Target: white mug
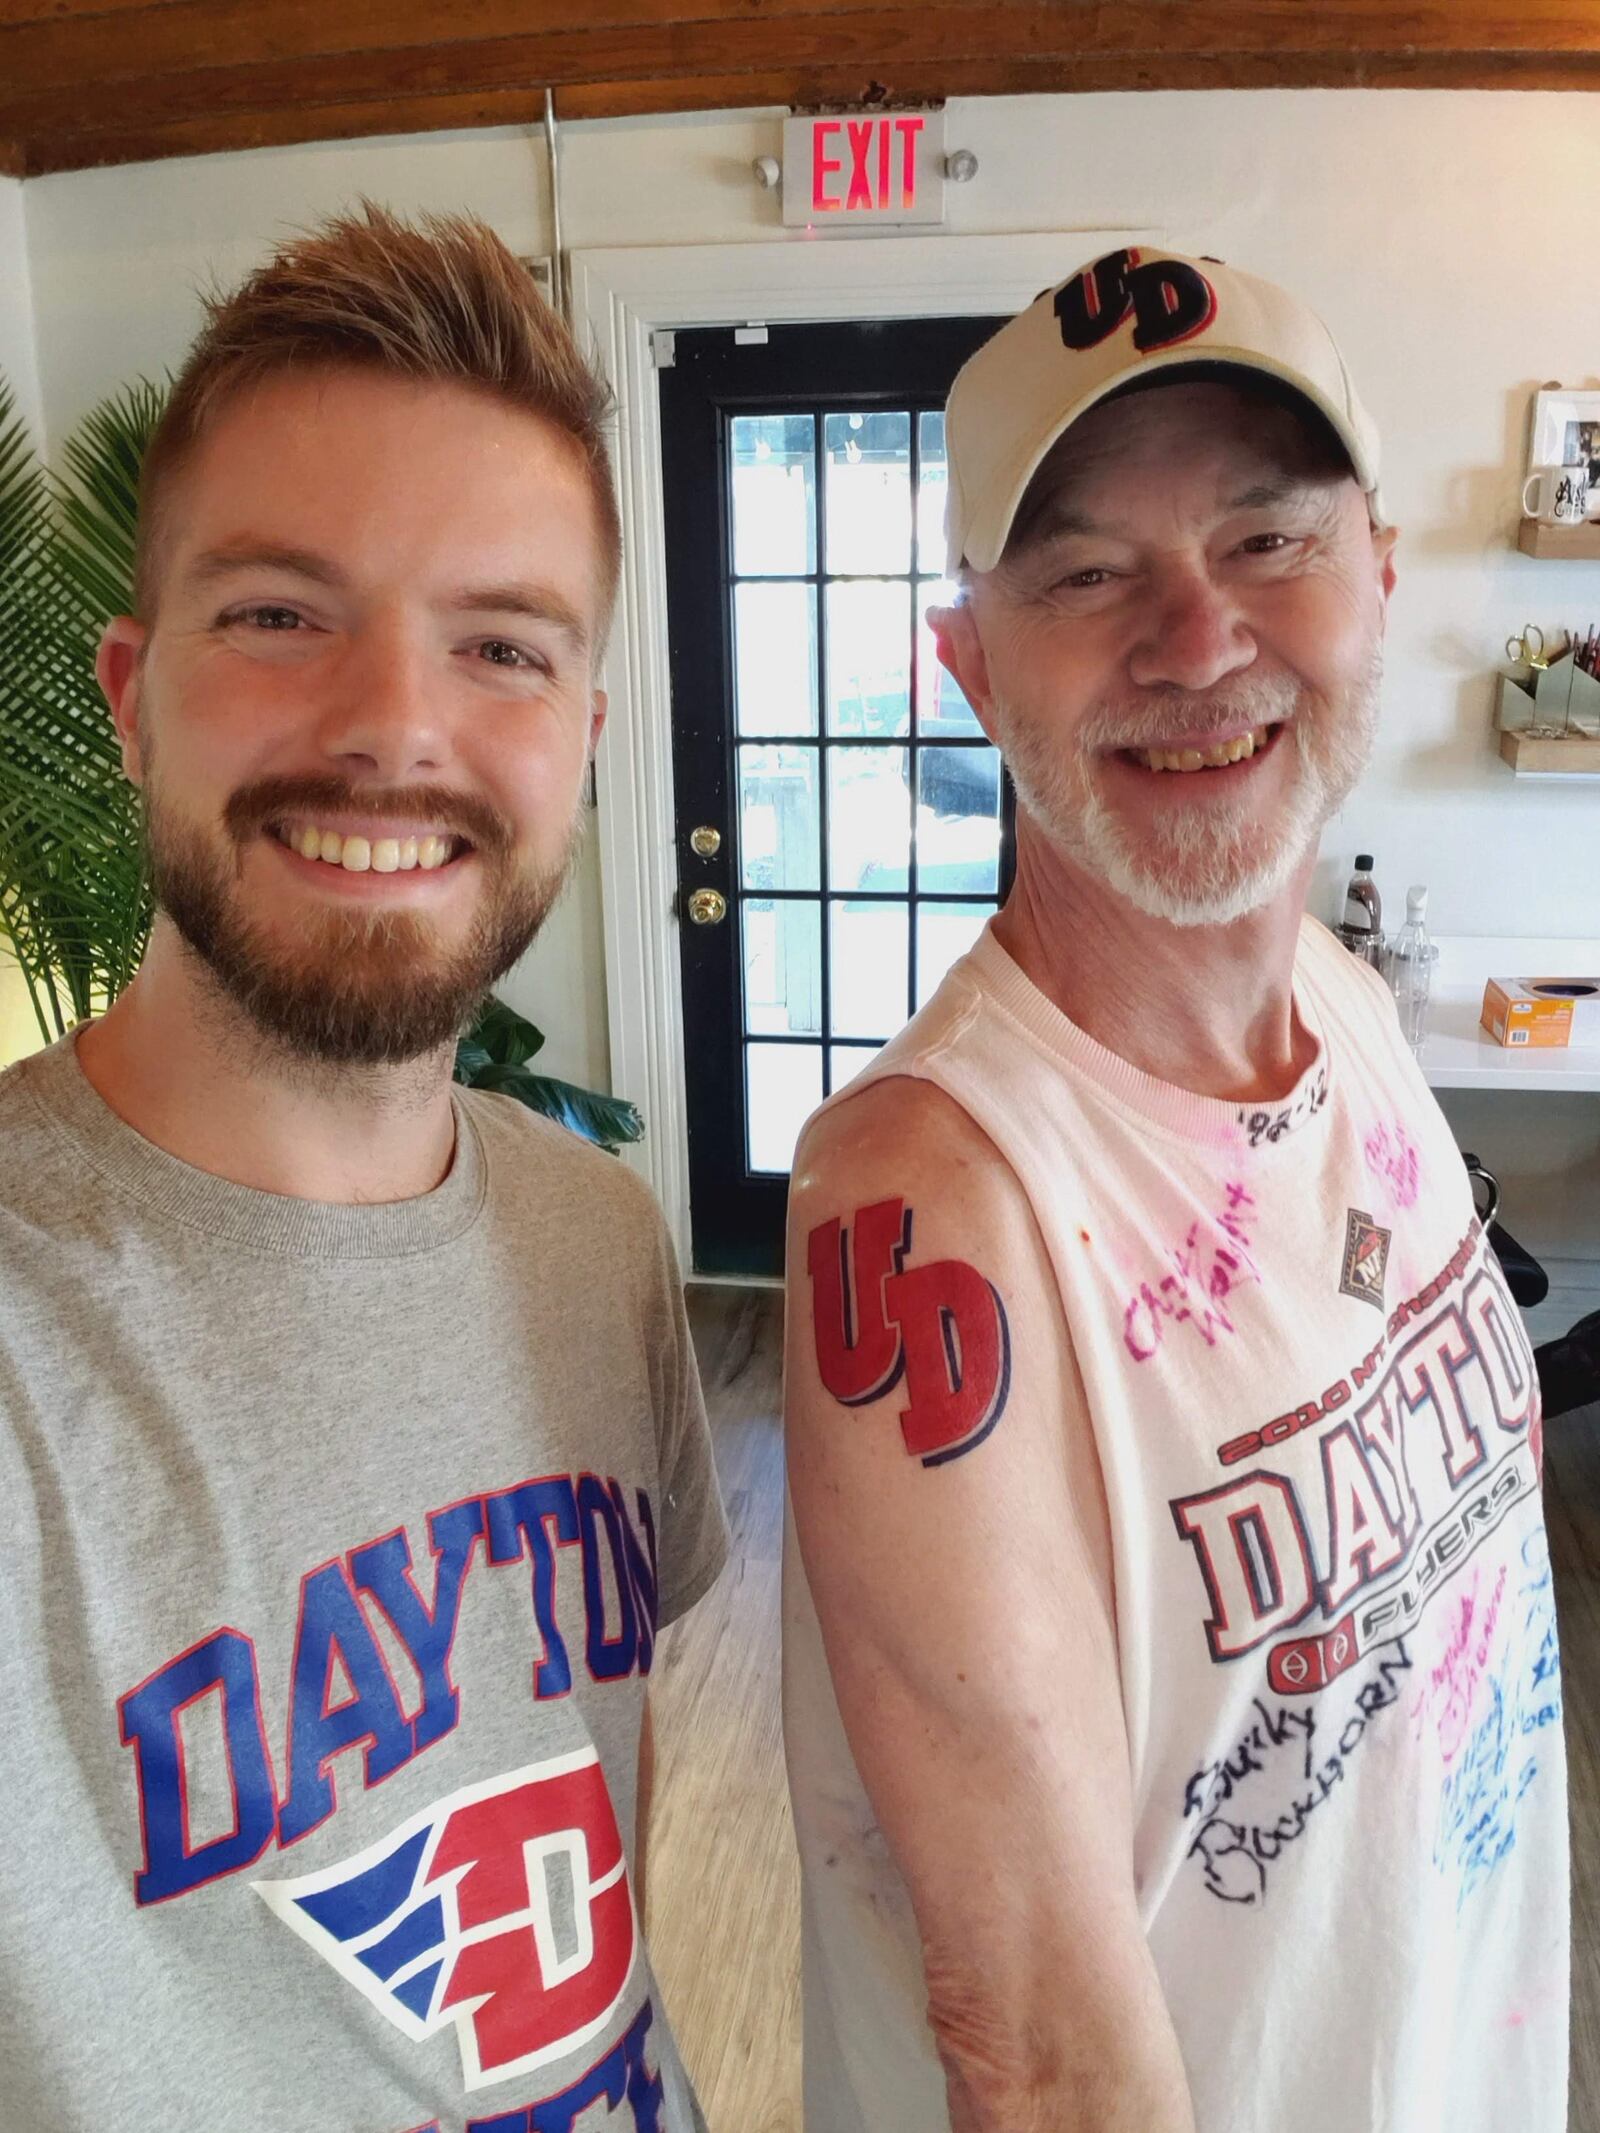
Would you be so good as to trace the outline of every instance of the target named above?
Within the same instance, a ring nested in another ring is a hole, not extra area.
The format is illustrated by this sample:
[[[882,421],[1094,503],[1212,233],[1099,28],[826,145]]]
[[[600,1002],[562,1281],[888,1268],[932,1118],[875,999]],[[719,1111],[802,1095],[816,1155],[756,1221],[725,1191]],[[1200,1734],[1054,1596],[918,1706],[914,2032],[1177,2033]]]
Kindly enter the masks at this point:
[[[1547,523],[1578,524],[1586,520],[1589,500],[1589,470],[1586,460],[1559,466],[1540,468],[1529,474],[1523,486],[1523,510],[1525,515]]]

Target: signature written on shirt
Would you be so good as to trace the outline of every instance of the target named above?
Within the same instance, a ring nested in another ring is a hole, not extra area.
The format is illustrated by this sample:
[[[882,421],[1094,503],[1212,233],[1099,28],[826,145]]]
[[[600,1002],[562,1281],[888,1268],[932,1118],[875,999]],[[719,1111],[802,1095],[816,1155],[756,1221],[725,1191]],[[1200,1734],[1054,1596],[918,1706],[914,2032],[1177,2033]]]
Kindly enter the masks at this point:
[[[1254,1906],[1265,1900],[1273,1867],[1298,1842],[1344,1782],[1375,1721],[1399,1702],[1413,1661],[1402,1638],[1377,1653],[1375,1670],[1356,1692],[1353,1706],[1340,1718],[1329,1719],[1315,1704],[1271,1706],[1256,1698],[1257,1719],[1223,1758],[1196,1771],[1185,1786],[1184,1815],[1198,1823],[1186,1854],[1201,1868],[1207,1891],[1222,1902]],[[1286,1801],[1270,1820],[1245,1819],[1242,1811],[1229,1814],[1247,1781],[1271,1775],[1298,1753],[1298,1769]]]
[[[1225,1204],[1210,1220],[1196,1219],[1181,1242],[1168,1249],[1169,1270],[1156,1279],[1143,1281],[1126,1305],[1123,1318],[1123,1342],[1134,1361],[1145,1362],[1155,1355],[1169,1326],[1190,1323],[1211,1348],[1223,1334],[1235,1331],[1228,1300],[1240,1286],[1261,1281],[1261,1272],[1252,1250],[1251,1233],[1256,1202],[1246,1187],[1236,1181],[1225,1186]]]

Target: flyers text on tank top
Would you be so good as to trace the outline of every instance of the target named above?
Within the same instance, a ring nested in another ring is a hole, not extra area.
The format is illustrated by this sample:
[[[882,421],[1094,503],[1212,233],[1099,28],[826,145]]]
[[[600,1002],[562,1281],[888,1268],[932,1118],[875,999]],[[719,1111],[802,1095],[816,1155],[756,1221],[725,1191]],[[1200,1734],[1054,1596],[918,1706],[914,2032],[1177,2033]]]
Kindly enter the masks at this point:
[[[1204,1598],[1203,1629],[1213,1663],[1243,1672],[1253,1688],[1240,1736],[1199,1760],[1183,1786],[1186,1857],[1209,1895],[1228,1904],[1265,1905],[1280,1865],[1330,1809],[1374,1734],[1408,1728],[1420,1752],[1413,1762],[1436,1804],[1432,1859],[1461,1904],[1516,1846],[1519,1814],[1562,1713],[1551,1576],[1539,1508],[1541,1430],[1533,1362],[1519,1318],[1475,1220],[1435,1277],[1394,1306],[1374,1344],[1328,1384],[1291,1387],[1306,1397],[1217,1447],[1218,1480],[1170,1501],[1174,1526],[1190,1548]],[[1362,1210],[1349,1211],[1345,1290],[1379,1302],[1391,1235]],[[1315,1443],[1315,1465],[1282,1450],[1303,1434]]]

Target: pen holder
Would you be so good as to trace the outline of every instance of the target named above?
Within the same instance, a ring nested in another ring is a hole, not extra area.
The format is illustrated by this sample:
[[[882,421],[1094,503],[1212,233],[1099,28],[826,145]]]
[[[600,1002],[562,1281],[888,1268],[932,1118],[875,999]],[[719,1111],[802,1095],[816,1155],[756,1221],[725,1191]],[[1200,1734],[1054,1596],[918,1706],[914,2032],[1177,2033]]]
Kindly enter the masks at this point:
[[[1518,674],[1500,676],[1497,722],[1501,732],[1540,731],[1544,733],[1600,736],[1600,681],[1577,666],[1569,654],[1540,669],[1521,669]]]

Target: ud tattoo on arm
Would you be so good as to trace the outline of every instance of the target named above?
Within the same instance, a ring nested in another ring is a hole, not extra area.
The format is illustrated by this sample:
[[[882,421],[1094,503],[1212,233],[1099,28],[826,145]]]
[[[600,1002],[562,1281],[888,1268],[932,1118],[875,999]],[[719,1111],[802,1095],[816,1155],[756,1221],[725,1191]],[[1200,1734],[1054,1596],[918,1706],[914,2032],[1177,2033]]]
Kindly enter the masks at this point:
[[[807,1246],[817,1364],[823,1386],[842,1406],[864,1406],[882,1398],[904,1377],[907,1401],[899,1416],[906,1451],[927,1466],[944,1463],[974,1448],[997,1425],[1010,1390],[1010,1333],[1004,1305],[996,1287],[966,1261],[942,1260],[909,1269],[914,1213],[899,1197],[861,1208],[847,1221],[836,1217],[812,1229]]]

